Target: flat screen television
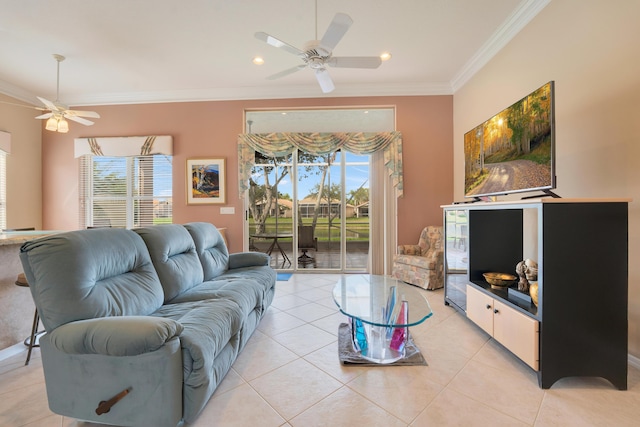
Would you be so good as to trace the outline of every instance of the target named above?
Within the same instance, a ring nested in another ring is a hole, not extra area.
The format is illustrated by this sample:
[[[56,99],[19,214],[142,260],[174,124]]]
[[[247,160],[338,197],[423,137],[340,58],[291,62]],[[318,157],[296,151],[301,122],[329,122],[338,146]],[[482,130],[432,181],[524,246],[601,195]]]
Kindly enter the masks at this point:
[[[480,200],[493,196],[541,190],[547,195],[557,197],[551,190],[556,188],[555,167],[555,128],[554,105],[554,83],[552,80],[468,132],[464,136],[465,176],[465,197]]]

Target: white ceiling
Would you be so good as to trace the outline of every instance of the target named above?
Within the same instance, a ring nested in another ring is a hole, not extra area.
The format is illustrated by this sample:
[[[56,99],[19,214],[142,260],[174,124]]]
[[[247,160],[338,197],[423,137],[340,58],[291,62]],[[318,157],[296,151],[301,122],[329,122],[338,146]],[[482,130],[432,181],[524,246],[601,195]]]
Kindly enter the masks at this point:
[[[327,95],[322,93],[311,70],[304,70],[277,80],[265,80],[267,76],[302,63],[296,56],[272,47],[254,38],[254,32],[263,31],[299,48],[316,37],[315,0],[115,0],[0,0],[0,92],[37,105],[36,95],[55,101],[56,85],[56,63],[51,54],[63,54],[67,59],[60,64],[60,101],[73,106],[177,101],[355,96],[452,94],[528,23],[550,0],[317,0],[317,32],[320,39],[337,11],[350,15],[354,23],[334,50],[334,56],[370,56],[389,51],[394,57],[374,70],[329,69],[337,90]],[[266,62],[263,66],[253,65],[252,58],[257,55],[264,57]]]

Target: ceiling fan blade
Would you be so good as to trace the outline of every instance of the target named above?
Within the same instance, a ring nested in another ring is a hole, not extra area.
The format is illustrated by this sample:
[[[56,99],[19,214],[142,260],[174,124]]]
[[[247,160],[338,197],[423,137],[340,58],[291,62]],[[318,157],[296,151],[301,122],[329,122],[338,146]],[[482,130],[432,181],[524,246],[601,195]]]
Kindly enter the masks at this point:
[[[35,117],[37,119],[47,119],[53,116],[53,113],[50,112],[50,113],[43,114]]]
[[[100,118],[100,115],[97,113],[92,111],[72,110],[66,110],[65,112],[65,116],[70,117],[70,116],[79,117],[81,117]]]
[[[335,88],[334,84],[327,70],[323,68],[315,69],[316,78],[323,92],[324,93],[328,93],[332,92]]]
[[[64,116],[66,119],[82,124],[86,126],[89,126],[94,124],[95,123],[91,121],[83,118],[71,115],[69,115],[65,113]]]
[[[307,66],[308,65],[304,64],[302,65],[298,65],[298,66],[287,69],[280,72],[267,77],[266,79],[269,80],[275,80],[293,73],[303,69],[307,67]]]
[[[329,55],[346,33],[349,28],[353,23],[353,21],[350,16],[343,13],[337,13],[330,24],[320,42],[320,48],[324,49]]]
[[[256,32],[255,37],[260,40],[265,42],[270,45],[284,50],[295,55],[304,56],[304,52],[299,49],[280,40],[266,33],[262,32]]]
[[[331,57],[326,63],[332,67],[343,68],[367,68],[371,69],[378,68],[381,64],[381,59],[376,56],[371,56],[369,57]]]
[[[52,102],[46,99],[39,97],[37,97],[48,109],[54,111],[58,111],[58,107]]]

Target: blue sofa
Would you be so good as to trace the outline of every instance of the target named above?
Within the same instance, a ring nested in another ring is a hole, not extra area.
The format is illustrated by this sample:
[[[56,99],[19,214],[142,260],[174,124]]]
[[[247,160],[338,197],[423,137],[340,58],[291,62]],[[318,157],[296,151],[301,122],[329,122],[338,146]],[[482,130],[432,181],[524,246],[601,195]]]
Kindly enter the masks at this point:
[[[29,241],[22,246],[20,256],[35,304],[47,333],[40,340],[42,359],[49,405],[52,412],[78,419],[122,426],[175,426],[182,422],[193,422],[201,411],[257,326],[274,297],[276,277],[266,254],[256,252],[229,254],[223,238],[214,225],[207,223],[191,223],[186,225],[169,224],[131,230],[106,228],[66,232]]]

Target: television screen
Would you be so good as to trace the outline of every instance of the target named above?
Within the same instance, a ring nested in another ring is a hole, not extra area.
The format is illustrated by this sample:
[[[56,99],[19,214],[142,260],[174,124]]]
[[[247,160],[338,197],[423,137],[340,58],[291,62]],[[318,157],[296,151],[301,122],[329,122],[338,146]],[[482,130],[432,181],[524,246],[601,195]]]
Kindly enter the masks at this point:
[[[465,173],[465,196],[480,199],[484,196],[503,195],[512,193],[538,190],[556,196],[548,190],[555,189],[555,167],[554,162],[555,150],[554,83],[552,80],[465,134],[464,139]]]

